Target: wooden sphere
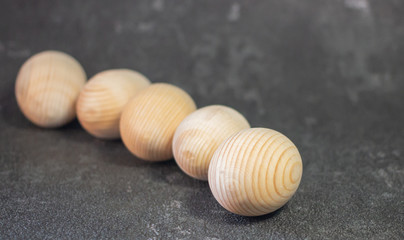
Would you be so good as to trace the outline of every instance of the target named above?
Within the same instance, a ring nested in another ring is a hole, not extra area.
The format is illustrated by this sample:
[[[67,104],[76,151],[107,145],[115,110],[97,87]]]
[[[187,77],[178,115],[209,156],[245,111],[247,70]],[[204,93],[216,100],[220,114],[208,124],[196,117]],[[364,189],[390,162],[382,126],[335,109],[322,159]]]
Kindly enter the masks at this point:
[[[209,185],[214,196],[221,205],[228,210],[236,214],[247,216],[257,216],[266,214],[275,211],[281,207],[293,196],[299,185],[302,174],[302,161],[299,153],[295,145],[284,135],[274,130],[262,128],[251,128],[239,132],[229,138],[219,146],[212,159],[209,169]]]
[[[173,150],[174,158],[181,169],[188,175],[197,179],[204,180],[208,180],[208,174],[209,164],[214,153],[220,144],[229,137],[243,129],[250,128],[248,121],[237,111],[229,107],[218,105],[212,105],[200,109],[194,112],[184,119],[176,130],[173,141]]]
[[[126,147],[136,156],[142,159],[152,161],[161,161],[171,159],[173,155],[172,150],[172,140],[176,129],[184,118],[196,109],[195,103],[187,93],[178,87],[164,83],[156,83],[142,91],[127,104],[124,109],[121,117],[120,126],[121,137]]]
[[[142,90],[150,85],[150,81],[145,77],[139,73],[128,69],[114,69],[101,72],[92,77],[84,87],[79,96],[76,107],[78,120],[85,130],[96,137],[104,139],[115,139],[120,137],[119,126],[119,122],[122,111],[127,102]]]
[[[86,75],[82,67],[79,62],[69,55],[56,51],[44,51],[33,56],[26,61],[22,66],[18,74],[15,87],[15,91],[17,102],[23,114],[32,122],[38,126],[48,128],[59,127],[73,120],[76,114],[75,107],[78,95],[86,80]]]

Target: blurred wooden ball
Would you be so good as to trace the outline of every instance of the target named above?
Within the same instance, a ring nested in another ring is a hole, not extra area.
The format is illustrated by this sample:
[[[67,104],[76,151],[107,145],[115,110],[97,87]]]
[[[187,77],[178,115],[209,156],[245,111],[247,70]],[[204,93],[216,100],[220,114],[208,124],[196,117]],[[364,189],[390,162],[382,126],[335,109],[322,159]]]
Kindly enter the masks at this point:
[[[80,63],[71,56],[61,52],[55,51],[44,51],[33,56],[26,61],[22,66],[18,74],[15,87],[16,98],[19,106],[22,112],[30,121],[39,126],[48,128],[59,127],[73,120],[76,114],[75,107],[78,95],[86,80],[86,75]]]
[[[113,69],[98,73],[87,82],[80,94],[77,103],[77,116],[80,123],[86,131],[96,137],[104,139],[115,139],[120,137],[119,126],[119,122],[122,111],[127,102],[131,99],[138,93],[150,85],[150,81],[146,77],[139,73],[128,69]]]
[[[218,105],[212,105],[197,110],[184,119],[176,130],[173,141],[173,150],[174,158],[181,169],[188,175],[197,179],[204,180],[208,180],[208,174],[209,164],[214,153],[220,144],[229,137],[243,129],[250,128],[248,121],[237,111],[229,107]]]
[[[176,129],[184,118],[196,109],[195,103],[187,93],[178,87],[164,83],[156,83],[142,91],[127,104],[124,109],[121,117],[120,126],[121,137],[126,147],[136,156],[142,159],[152,161],[159,161],[168,160],[173,157],[172,150],[172,140]]]
[[[299,185],[302,174],[302,162],[301,157],[295,145],[284,135],[274,130],[261,128],[254,128],[243,130],[229,138],[219,146],[212,159],[209,169],[209,185],[214,196],[219,203],[225,208],[231,212],[241,215],[248,216],[257,216],[266,214],[275,211],[281,207],[293,196]]]

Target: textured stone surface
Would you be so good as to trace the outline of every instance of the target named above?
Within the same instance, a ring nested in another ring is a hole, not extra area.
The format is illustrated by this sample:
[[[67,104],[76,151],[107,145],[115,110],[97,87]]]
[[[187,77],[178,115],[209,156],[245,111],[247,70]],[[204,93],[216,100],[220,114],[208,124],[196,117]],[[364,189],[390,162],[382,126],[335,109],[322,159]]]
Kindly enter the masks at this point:
[[[404,2],[398,0],[372,1],[368,0],[200,1],[30,1],[2,0],[0,7],[0,238],[63,238],[107,238],[252,239],[262,238],[287,239],[352,238],[404,239],[404,14]],[[192,95],[198,106],[213,104],[226,104],[245,114],[252,126],[269,127],[284,133],[297,145],[303,158],[304,172],[300,188],[288,204],[273,214],[256,218],[240,217],[227,212],[214,200],[207,183],[194,180],[182,173],[173,161],[162,163],[149,163],[137,159],[128,152],[120,141],[101,141],[90,136],[75,122],[57,130],[43,130],[28,122],[18,110],[13,91],[17,71],[27,57],[44,49],[56,49],[72,54],[82,63],[89,76],[109,68],[125,67],[141,71],[154,82],[169,82],[182,87]]]

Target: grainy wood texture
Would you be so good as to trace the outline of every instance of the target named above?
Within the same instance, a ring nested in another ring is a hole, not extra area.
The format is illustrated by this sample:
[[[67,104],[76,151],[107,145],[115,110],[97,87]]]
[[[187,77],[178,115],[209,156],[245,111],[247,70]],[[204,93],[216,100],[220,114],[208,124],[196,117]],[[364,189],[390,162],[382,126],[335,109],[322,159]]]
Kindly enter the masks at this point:
[[[96,137],[106,139],[115,139],[120,137],[119,126],[119,122],[122,111],[127,102],[131,99],[138,93],[150,85],[150,81],[146,77],[139,73],[128,69],[114,69],[101,72],[92,77],[82,90],[79,96],[76,107],[78,120],[85,130]]]
[[[159,161],[168,160],[173,157],[172,148],[172,140],[176,129],[183,119],[195,110],[196,106],[192,98],[186,92],[179,88],[170,84],[162,83],[156,83],[142,91],[127,104],[122,114],[120,124],[120,130],[122,139],[125,145],[133,154],[142,159],[152,161]]]
[[[55,127],[59,127],[73,120],[76,114],[75,109],[76,101],[80,91],[86,80],[86,75],[79,62],[69,55],[56,51],[44,51],[33,56],[26,61],[22,66],[18,74],[15,87],[15,93],[19,107],[23,113],[30,121],[39,126],[48,128]]]
[[[186,174],[197,179],[204,180],[208,180],[208,174],[209,164],[214,153],[220,144],[230,136],[239,131],[250,127],[248,121],[237,111],[229,107],[220,105],[212,105],[200,109],[191,114],[182,121],[175,133],[173,141],[173,150],[174,158],[178,165]]]
[[[293,196],[299,185],[302,174],[302,161],[299,153],[295,145],[284,135],[274,130],[261,128],[254,128],[243,130],[229,138],[219,146],[212,159],[209,170],[209,185],[213,194],[216,199],[223,207],[232,212],[240,215],[249,216],[257,216],[266,214],[275,211],[281,207]]]

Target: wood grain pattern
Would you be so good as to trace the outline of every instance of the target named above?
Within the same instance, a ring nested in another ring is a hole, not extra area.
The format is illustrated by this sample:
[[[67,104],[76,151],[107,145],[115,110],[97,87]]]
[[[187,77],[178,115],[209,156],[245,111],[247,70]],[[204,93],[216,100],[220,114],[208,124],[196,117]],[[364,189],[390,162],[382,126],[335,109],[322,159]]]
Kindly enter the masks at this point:
[[[231,212],[241,215],[248,216],[257,216],[266,214],[275,211],[281,207],[293,196],[299,185],[302,174],[302,161],[299,153],[295,145],[284,135],[274,130],[262,128],[254,128],[243,130],[229,138],[219,146],[212,159],[209,169],[209,185],[214,196],[219,203],[225,208]]]
[[[184,118],[196,109],[196,105],[190,96],[183,90],[175,86],[164,83],[156,83],[142,91],[127,104],[124,109],[121,117],[120,126],[121,137],[125,145],[133,154],[142,159],[152,161],[159,161],[168,160],[173,157],[172,148],[172,140],[176,129]]]
[[[33,56],[26,61],[22,66],[18,74],[15,87],[15,92],[17,101],[20,108],[23,113],[30,121],[39,126],[48,128],[55,127],[59,127],[73,120],[76,114],[75,107],[78,95],[86,80],[86,75],[80,64],[72,57],[64,53],[55,51],[44,51]]]
[[[184,119],[176,130],[173,141],[173,150],[174,158],[181,169],[188,175],[197,179],[204,180],[208,180],[208,170],[210,161],[214,153],[220,144],[227,138],[243,129],[249,128],[250,126],[247,120],[237,111],[229,107],[218,105],[212,105],[197,110]]]
[[[128,69],[114,69],[101,72],[92,77],[84,87],[79,96],[76,107],[78,120],[85,130],[96,137],[104,139],[115,139],[120,137],[119,126],[119,122],[122,111],[127,102],[131,99],[138,93],[150,85],[150,81],[146,77],[139,73]]]

